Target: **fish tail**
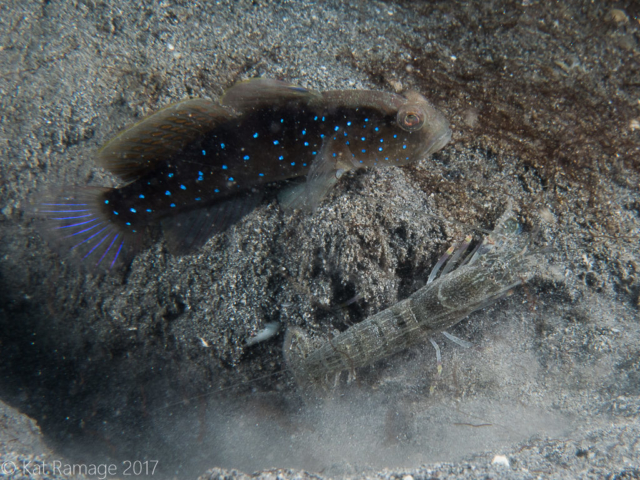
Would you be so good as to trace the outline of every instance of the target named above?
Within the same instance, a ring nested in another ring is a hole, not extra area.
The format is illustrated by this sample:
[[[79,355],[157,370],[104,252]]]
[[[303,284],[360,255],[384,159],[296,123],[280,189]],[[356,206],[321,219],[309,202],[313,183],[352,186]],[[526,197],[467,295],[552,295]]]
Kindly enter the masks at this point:
[[[33,207],[37,228],[53,249],[64,255],[69,255],[88,265],[111,269],[120,264],[133,252],[138,243],[137,234],[112,221],[106,208],[106,194],[113,189],[96,187],[76,187],[53,195],[46,195],[36,201]]]

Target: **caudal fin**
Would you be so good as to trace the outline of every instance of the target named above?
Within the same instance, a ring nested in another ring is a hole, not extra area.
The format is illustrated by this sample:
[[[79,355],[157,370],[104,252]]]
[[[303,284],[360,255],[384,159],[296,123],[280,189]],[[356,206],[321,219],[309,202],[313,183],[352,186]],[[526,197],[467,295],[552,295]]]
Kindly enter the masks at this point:
[[[37,228],[53,249],[63,254],[72,256],[91,266],[95,266],[111,269],[129,258],[135,246],[137,234],[125,230],[111,220],[105,207],[105,193],[111,189],[95,187],[76,187],[56,195],[48,195],[38,200],[34,206],[34,211],[37,221]]]

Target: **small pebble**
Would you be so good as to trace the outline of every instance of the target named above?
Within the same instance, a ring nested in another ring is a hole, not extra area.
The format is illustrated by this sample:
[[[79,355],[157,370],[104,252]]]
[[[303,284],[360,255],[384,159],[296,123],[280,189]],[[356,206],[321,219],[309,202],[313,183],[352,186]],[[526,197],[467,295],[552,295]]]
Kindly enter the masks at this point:
[[[491,463],[497,465],[508,467],[510,466],[510,463],[507,457],[503,455],[495,455]]]
[[[612,9],[607,15],[607,20],[613,23],[618,24],[625,24],[629,23],[629,18],[626,13],[622,10],[618,9]]]

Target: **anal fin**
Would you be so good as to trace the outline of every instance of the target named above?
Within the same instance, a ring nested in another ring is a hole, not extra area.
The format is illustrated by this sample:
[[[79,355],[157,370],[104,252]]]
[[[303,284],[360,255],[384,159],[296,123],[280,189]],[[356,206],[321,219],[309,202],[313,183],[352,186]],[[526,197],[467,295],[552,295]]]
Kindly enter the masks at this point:
[[[227,200],[221,201],[209,207],[183,212],[162,220],[162,226],[166,244],[170,253],[176,255],[184,255],[192,253],[205,244],[210,237],[225,230],[230,226],[236,223],[255,208],[262,198],[262,192],[251,192],[251,193],[239,195]]]

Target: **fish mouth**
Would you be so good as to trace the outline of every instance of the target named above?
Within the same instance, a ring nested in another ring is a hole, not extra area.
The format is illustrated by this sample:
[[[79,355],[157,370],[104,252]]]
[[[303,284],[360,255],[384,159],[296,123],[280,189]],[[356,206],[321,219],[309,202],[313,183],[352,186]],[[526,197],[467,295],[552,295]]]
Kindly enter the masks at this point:
[[[452,136],[451,128],[447,127],[439,136],[435,137],[432,141],[426,148],[423,152],[423,155],[427,156],[432,154],[440,150],[450,141]]]

